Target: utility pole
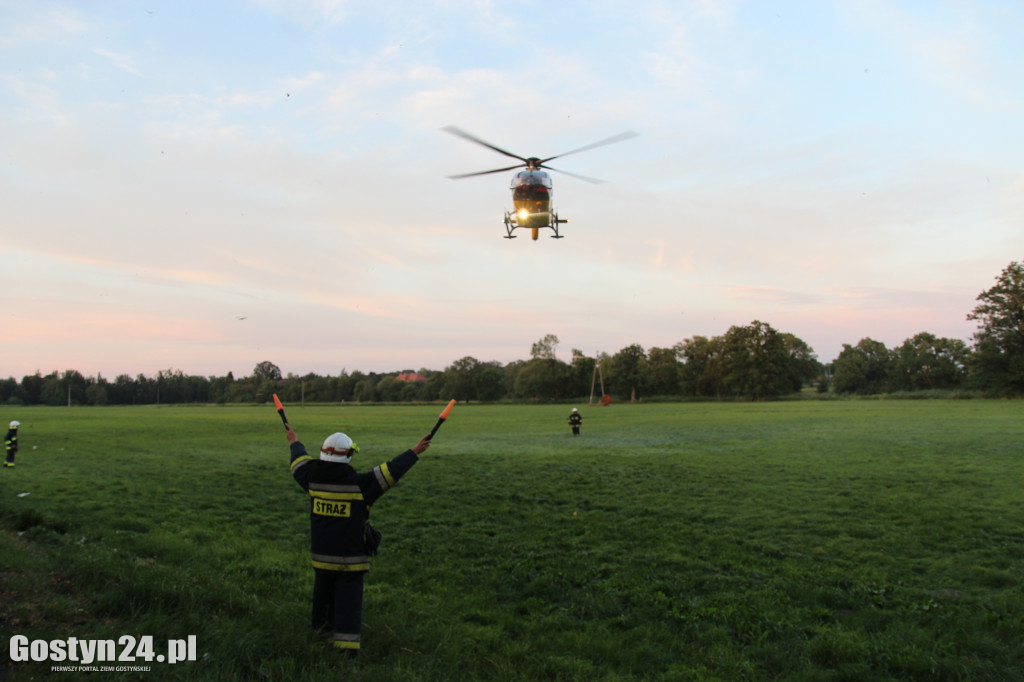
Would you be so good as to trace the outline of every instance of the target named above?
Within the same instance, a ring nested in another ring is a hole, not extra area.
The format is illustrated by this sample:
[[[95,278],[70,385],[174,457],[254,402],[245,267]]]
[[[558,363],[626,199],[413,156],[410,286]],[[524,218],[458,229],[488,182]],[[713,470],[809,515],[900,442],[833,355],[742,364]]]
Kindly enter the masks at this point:
[[[603,374],[601,367],[600,355],[599,353],[595,360],[595,365],[592,380],[592,387],[588,406],[593,405],[594,390],[598,376],[600,379],[602,402],[605,395],[605,390],[603,380]]]

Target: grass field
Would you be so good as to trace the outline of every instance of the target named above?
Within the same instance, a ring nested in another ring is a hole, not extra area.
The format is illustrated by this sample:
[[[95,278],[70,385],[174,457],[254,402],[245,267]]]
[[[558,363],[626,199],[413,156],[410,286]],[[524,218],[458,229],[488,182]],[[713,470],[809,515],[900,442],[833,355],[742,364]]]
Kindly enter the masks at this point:
[[[373,510],[385,542],[367,579],[362,656],[353,666],[307,629],[312,573],[308,563],[308,499],[291,479],[281,423],[270,407],[25,408],[0,410],[0,419],[22,421],[18,467],[0,471],[0,592],[0,628],[5,652],[13,635],[46,640],[152,636],[159,654],[168,640],[196,635],[198,660],[171,665],[152,661],[149,673],[104,673],[110,679],[177,680],[993,680],[1024,680],[1024,504],[1024,402],[933,400],[621,405],[584,409],[583,437],[572,439],[566,421],[571,406],[458,406],[421,462]],[[332,430],[345,430],[361,445],[357,466],[363,471],[413,445],[432,425],[441,405],[289,408],[298,435],[313,451]],[[43,662],[5,663],[0,680],[75,679]]]

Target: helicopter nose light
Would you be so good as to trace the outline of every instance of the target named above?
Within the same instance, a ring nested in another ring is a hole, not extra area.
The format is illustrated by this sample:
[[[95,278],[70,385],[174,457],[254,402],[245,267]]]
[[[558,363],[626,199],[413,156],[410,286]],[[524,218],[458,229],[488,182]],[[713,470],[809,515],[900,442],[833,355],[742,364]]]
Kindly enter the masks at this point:
[[[520,220],[525,221],[528,217],[530,215],[528,211],[525,209],[520,209],[518,212],[518,216]]]

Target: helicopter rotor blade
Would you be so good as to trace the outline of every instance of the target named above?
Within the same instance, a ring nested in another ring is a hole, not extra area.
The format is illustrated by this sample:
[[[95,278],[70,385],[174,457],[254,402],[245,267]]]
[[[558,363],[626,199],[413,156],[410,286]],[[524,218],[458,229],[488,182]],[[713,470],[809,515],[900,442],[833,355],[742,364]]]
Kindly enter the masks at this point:
[[[626,131],[617,135],[564,153],[541,160],[540,164],[562,157],[603,146],[623,141],[638,136],[637,132],[631,131]]]
[[[455,126],[447,126],[440,129],[449,133],[493,150],[501,154],[517,159],[526,163],[527,159],[491,144]]]
[[[541,165],[538,167],[543,168],[560,173],[593,184],[602,184],[606,182],[603,180],[594,178],[554,168],[545,165]]]
[[[463,174],[446,176],[450,179],[460,179],[470,177],[497,173],[512,170],[526,166],[526,163],[503,168],[485,171]]]

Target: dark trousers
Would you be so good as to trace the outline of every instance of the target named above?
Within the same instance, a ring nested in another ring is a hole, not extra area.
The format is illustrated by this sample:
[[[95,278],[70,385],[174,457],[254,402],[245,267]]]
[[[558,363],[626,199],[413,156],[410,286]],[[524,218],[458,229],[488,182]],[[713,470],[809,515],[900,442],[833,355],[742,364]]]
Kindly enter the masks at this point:
[[[330,630],[333,634],[334,646],[355,653],[359,651],[360,643],[364,572],[349,572],[314,569],[315,575],[313,595],[312,624],[313,628],[319,630]]]

